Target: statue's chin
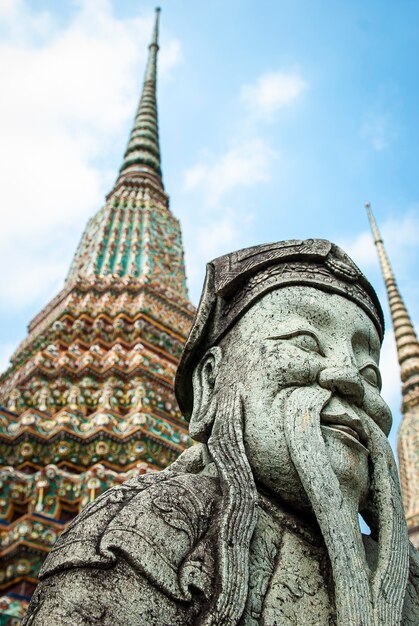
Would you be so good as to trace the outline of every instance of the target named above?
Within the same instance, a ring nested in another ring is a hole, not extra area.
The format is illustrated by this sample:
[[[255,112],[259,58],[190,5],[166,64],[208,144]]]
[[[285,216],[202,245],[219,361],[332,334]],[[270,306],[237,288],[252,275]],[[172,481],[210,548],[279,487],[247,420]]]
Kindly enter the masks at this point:
[[[312,517],[314,522],[314,513],[309,499],[302,486],[300,481],[297,480],[292,484],[287,485],[285,489],[277,484],[273,484],[272,482],[257,482],[257,487],[270,499],[279,507],[297,516],[301,515],[305,516]]]

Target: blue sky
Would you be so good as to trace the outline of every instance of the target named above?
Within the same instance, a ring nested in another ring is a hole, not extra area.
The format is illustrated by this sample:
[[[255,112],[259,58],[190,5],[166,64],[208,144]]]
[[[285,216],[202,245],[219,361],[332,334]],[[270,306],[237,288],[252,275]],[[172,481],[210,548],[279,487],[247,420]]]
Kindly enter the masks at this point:
[[[230,250],[263,242],[290,238],[325,237],[343,245],[375,285],[387,315],[388,308],[363,204],[371,201],[401,288],[414,322],[419,319],[418,255],[419,225],[419,188],[417,171],[419,159],[419,4],[413,0],[363,0],[212,1],[173,0],[161,2],[161,47],[158,94],[164,179],[173,211],[182,224],[191,299],[197,303],[206,260]],[[25,334],[27,323],[60,288],[87,218],[100,208],[119,168],[140,91],[155,2],[135,0],[0,0],[0,70],[4,87],[0,105],[0,177],[2,196],[0,215],[0,359],[2,367]],[[400,383],[390,323],[383,351],[384,395],[393,409],[396,427],[399,421]]]

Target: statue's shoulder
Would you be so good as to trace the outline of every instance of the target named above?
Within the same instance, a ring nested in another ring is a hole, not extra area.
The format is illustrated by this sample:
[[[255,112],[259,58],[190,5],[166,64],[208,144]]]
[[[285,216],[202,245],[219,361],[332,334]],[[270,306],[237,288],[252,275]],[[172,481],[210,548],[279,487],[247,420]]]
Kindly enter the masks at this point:
[[[41,571],[40,578],[44,579],[58,572],[75,568],[95,568],[112,567],[119,560],[125,560],[138,572],[165,589],[166,593],[177,599],[188,600],[188,587],[192,578],[201,579],[199,586],[206,585],[207,578],[211,576],[210,550],[199,548],[200,541],[208,527],[212,508],[217,498],[218,480],[209,476],[189,474],[173,474],[168,471],[134,478],[117,487],[111,488],[82,511],[61,536],[47,558]],[[181,568],[184,575],[179,574]]]

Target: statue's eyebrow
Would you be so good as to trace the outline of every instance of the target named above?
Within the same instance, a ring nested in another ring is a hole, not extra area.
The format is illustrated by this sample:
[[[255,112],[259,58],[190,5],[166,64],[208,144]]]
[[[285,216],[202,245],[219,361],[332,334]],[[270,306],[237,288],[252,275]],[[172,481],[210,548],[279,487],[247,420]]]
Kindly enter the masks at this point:
[[[277,335],[269,336],[265,339],[273,340],[277,340],[288,339],[302,334],[306,334],[312,336],[318,343],[319,340],[316,334],[309,328],[304,328],[302,327],[297,329],[286,331]]]

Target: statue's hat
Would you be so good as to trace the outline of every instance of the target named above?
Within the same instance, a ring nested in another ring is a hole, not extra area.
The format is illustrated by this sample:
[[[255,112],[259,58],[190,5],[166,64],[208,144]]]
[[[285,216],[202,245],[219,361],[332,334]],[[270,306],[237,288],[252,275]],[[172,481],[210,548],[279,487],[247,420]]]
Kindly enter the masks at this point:
[[[208,263],[203,291],[189,335],[183,351],[176,375],[175,390],[179,405],[185,417],[190,418],[193,403],[192,374],[197,363],[209,348],[216,345],[238,319],[253,303],[267,292],[284,286],[297,285],[307,285],[329,292],[339,294],[353,301],[363,309],[374,323],[381,341],[384,333],[384,318],[378,298],[371,284],[347,254],[338,246],[322,239],[284,241],[247,248],[219,257]]]

